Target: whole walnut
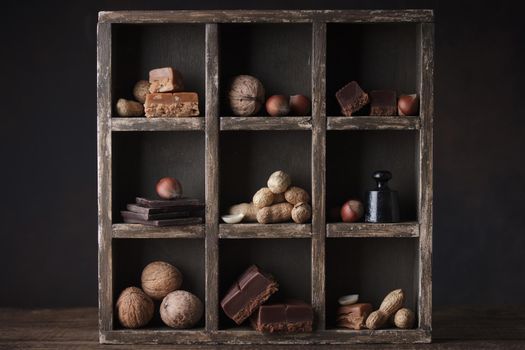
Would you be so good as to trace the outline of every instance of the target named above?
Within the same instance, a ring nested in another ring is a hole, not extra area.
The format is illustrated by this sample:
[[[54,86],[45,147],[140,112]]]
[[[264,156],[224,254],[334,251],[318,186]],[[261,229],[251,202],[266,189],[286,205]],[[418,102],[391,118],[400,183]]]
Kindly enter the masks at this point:
[[[234,114],[241,116],[247,116],[256,114],[260,109],[264,102],[265,96],[265,91],[261,82],[255,77],[247,75],[239,75],[234,78],[231,84],[228,96],[231,109]]]
[[[153,317],[154,311],[154,304],[151,298],[145,294],[142,290],[136,287],[130,287],[122,291],[116,303],[117,314],[120,323],[123,327],[130,328],[138,328],[144,326],[150,322]]]
[[[179,329],[192,327],[200,320],[203,314],[204,308],[202,301],[195,295],[189,292],[181,290],[177,290],[168,294],[163,300],[160,307],[160,315],[163,322],[170,327]]]
[[[182,284],[183,277],[180,271],[176,267],[166,262],[160,261],[156,261],[147,265],[142,272],[141,278],[142,288],[146,294],[155,300],[161,300],[169,293],[180,288]]]
[[[308,203],[304,202],[298,202],[293,208],[291,214],[292,220],[296,223],[301,224],[306,222],[311,219],[312,211],[311,207]]]

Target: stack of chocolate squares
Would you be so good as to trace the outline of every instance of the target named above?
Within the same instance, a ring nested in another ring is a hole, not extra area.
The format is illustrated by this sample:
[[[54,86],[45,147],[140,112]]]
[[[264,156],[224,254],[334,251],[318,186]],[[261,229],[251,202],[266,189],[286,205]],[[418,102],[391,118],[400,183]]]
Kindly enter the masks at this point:
[[[125,223],[141,224],[160,227],[163,226],[170,226],[198,224],[203,222],[203,216],[204,204],[197,199],[189,198],[181,198],[166,200],[149,199],[137,197],[135,203],[127,204],[127,210],[120,212]]]
[[[257,265],[251,265],[237,280],[228,291],[221,302],[221,306],[226,315],[239,325],[250,317],[251,324],[254,329],[260,332],[312,332],[313,312],[311,305],[300,301],[291,300],[280,303],[266,303],[273,294],[278,291],[279,287],[273,276],[264,272]]]

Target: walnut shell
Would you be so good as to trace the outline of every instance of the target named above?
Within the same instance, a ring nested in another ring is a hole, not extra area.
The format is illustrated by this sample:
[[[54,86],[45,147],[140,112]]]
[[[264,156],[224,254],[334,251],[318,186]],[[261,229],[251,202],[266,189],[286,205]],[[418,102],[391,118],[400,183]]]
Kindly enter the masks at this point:
[[[175,267],[167,262],[160,261],[156,261],[147,265],[142,272],[141,278],[142,288],[146,294],[155,300],[161,300],[169,293],[180,288],[183,280],[181,272]]]
[[[241,116],[247,116],[255,114],[259,111],[264,101],[265,91],[261,82],[255,77],[247,75],[240,75],[233,78],[228,95],[231,108],[234,114]]]
[[[117,314],[120,323],[123,327],[130,328],[137,328],[142,327],[149,323],[153,317],[154,311],[154,304],[151,298],[145,294],[142,290],[136,287],[130,287],[122,291],[116,303]]]
[[[195,295],[189,292],[181,290],[177,290],[168,294],[163,300],[160,307],[160,315],[163,322],[170,327],[179,329],[192,327],[200,320],[203,314],[204,308],[202,301]]]
[[[294,205],[301,202],[309,203],[310,201],[310,197],[308,193],[303,189],[296,186],[291,186],[293,187],[288,188],[284,194],[286,201]]]
[[[296,223],[301,224],[306,222],[311,219],[312,211],[311,207],[308,203],[302,202],[296,204],[292,210],[291,214],[292,220]]]
[[[408,329],[413,328],[415,321],[415,317],[414,312],[407,308],[401,308],[395,313],[394,318],[394,323],[396,327],[403,329]]]
[[[149,88],[150,84],[148,81],[144,80],[139,80],[135,85],[133,89],[133,95],[137,101],[138,101],[143,104],[144,104],[146,100],[146,96],[149,92]]]
[[[291,184],[291,180],[290,176],[286,173],[280,170],[271,174],[267,182],[268,187],[273,193],[277,194],[285,192]]]

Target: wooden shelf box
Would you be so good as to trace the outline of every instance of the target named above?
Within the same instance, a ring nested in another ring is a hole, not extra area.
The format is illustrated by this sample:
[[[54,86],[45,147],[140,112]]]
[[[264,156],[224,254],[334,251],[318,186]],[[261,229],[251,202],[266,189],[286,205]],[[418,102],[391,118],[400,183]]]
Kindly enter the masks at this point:
[[[429,10],[240,11],[136,11],[100,12],[98,28],[98,101],[99,311],[100,342],[122,344],[325,344],[430,342],[431,336],[432,176],[433,64],[433,12]],[[265,335],[233,324],[220,310],[219,299],[236,276],[252,262],[275,274],[287,296],[310,301],[316,314],[313,333]],[[194,329],[176,330],[164,326],[157,316],[145,329],[123,329],[115,317],[115,302],[122,288],[139,284],[141,269],[152,260],[165,260],[178,266],[185,276],[184,288],[192,291],[205,302],[205,316]],[[265,182],[270,173],[278,169],[289,171],[295,183],[311,192],[313,216],[308,224],[225,224],[218,221],[229,205],[248,200]],[[147,77],[149,69],[170,65],[182,71],[188,89],[199,94],[200,117],[188,118],[117,118],[113,108],[118,98],[130,98],[134,82]],[[137,195],[152,196],[156,179],[173,173],[183,182],[185,193],[206,201],[205,222],[200,225],[156,228],[122,223],[119,211]],[[334,328],[338,296],[353,292],[376,307],[388,291],[403,287],[407,298],[406,305],[417,312],[417,326],[413,329],[350,330]],[[313,100],[311,116],[269,118],[263,108],[257,117],[234,117],[225,97],[232,76],[248,73],[261,79],[267,94],[305,94]],[[370,173],[383,167],[393,172],[391,187],[399,191],[402,222],[389,224],[342,223],[332,217],[330,210],[351,196],[361,197],[374,186]],[[370,117],[366,108],[353,117],[342,117],[334,92],[350,80],[357,80],[365,90],[394,88],[399,94],[416,92],[421,96],[419,117]]]

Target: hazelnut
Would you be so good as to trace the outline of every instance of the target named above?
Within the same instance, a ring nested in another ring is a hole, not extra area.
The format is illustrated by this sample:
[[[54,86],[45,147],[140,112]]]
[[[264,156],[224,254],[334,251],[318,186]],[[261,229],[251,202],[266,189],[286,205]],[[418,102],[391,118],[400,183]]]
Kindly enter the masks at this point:
[[[401,116],[414,116],[418,114],[419,108],[419,99],[417,95],[416,94],[412,94],[410,95],[401,95],[398,100],[398,114]]]
[[[127,328],[137,328],[142,327],[149,323],[153,317],[154,311],[154,304],[150,297],[145,294],[142,290],[136,287],[130,287],[122,291],[116,303],[117,316],[121,325]]]
[[[154,300],[161,300],[169,293],[180,288],[182,284],[183,278],[181,272],[176,267],[166,262],[160,261],[156,261],[147,265],[142,272],[141,279],[143,291]]]
[[[289,100],[287,96],[283,95],[274,95],[269,97],[266,103],[266,110],[270,116],[285,116],[289,114],[290,110]]]
[[[182,187],[180,183],[177,179],[170,177],[164,177],[158,181],[156,187],[156,191],[159,196],[164,199],[174,199],[182,196]]]
[[[296,116],[303,116],[307,115],[310,111],[310,101],[306,96],[302,95],[292,95],[289,100],[290,110],[290,114]]]
[[[181,290],[177,290],[168,294],[163,300],[160,307],[160,315],[163,322],[170,327],[180,329],[193,327],[201,318],[203,314],[204,308],[202,301],[195,295],[189,292]]]

